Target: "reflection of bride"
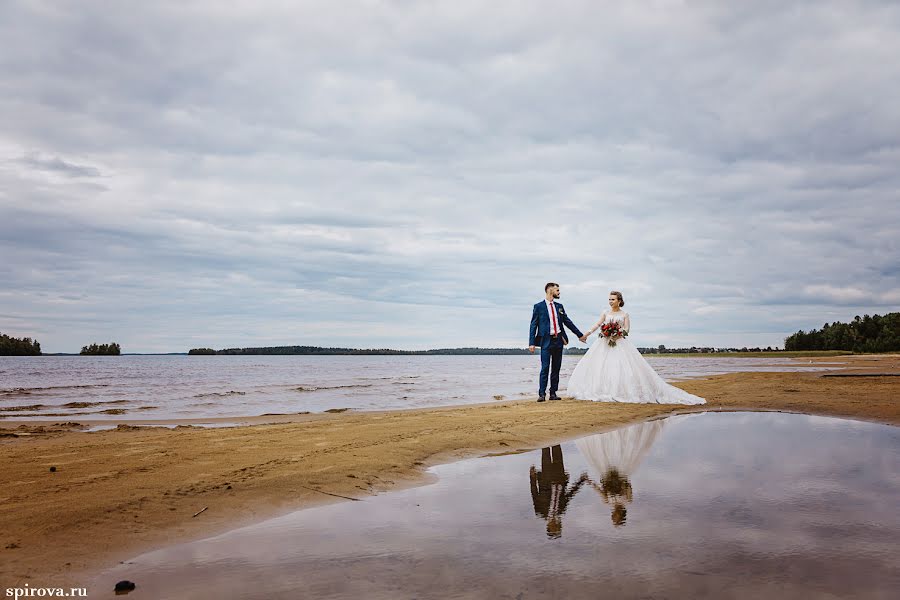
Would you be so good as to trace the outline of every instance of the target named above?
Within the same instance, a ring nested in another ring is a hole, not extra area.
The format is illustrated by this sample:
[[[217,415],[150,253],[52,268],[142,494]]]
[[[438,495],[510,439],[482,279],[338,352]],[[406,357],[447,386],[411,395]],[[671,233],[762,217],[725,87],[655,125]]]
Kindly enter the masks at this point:
[[[593,473],[591,484],[601,496],[604,503],[613,505],[611,519],[615,526],[625,525],[627,511],[624,504],[632,502],[633,490],[629,478],[637,468],[664,427],[662,419],[641,423],[577,440],[576,445],[587,461]]]

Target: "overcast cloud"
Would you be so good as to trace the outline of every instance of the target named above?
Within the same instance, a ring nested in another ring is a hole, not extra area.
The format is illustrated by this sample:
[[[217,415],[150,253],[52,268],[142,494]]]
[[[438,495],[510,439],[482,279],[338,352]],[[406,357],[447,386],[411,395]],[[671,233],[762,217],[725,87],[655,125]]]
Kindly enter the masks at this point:
[[[118,340],[126,352],[184,351],[191,347],[305,344],[374,347],[526,346],[531,305],[542,297],[545,281],[559,281],[569,314],[585,329],[600,315],[610,288],[624,292],[637,345],[780,345],[787,333],[860,314],[890,312],[900,306],[900,6],[895,2],[408,2],[54,2],[2,0],[0,4],[0,332],[40,339],[45,351],[75,351],[88,342]]]

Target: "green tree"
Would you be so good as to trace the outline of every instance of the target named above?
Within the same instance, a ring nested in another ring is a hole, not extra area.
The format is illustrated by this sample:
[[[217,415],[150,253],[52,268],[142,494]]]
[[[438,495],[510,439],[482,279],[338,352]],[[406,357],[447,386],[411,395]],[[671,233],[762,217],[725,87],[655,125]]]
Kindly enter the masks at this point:
[[[94,343],[82,347],[80,354],[83,355],[113,355],[117,356],[121,354],[121,348],[119,344],[115,342],[112,342],[108,344],[100,344]]]
[[[40,344],[37,340],[33,340],[29,337],[21,338],[15,338],[5,334],[0,333],[0,355],[9,356],[30,356],[42,354]]]
[[[820,330],[800,331],[787,337],[785,343],[785,350],[837,350],[859,352],[890,352],[900,350],[900,313],[889,313],[885,315],[871,315],[857,316],[849,323],[834,322],[830,324],[826,323]]]

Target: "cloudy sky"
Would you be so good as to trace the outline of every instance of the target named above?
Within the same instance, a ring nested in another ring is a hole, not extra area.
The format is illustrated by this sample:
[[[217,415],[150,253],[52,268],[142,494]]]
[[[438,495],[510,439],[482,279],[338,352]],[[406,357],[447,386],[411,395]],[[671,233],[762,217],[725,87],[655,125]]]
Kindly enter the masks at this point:
[[[1,0],[0,16],[0,332],[38,338],[45,351],[75,351],[88,342],[117,340],[126,352],[184,351],[191,347],[301,344],[409,348],[526,345],[531,305],[542,298],[545,281],[559,281],[568,313],[585,329],[599,316],[610,288],[624,292],[637,345],[779,345],[790,332],[861,314],[895,311],[900,303],[900,7],[894,2],[570,2],[389,2],[74,2]]]

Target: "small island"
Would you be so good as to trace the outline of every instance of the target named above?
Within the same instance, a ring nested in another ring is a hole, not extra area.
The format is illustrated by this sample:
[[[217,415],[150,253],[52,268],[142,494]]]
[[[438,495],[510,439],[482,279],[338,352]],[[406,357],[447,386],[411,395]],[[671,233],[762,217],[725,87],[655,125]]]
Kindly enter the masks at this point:
[[[121,352],[121,348],[119,344],[115,342],[112,342],[108,344],[100,344],[94,343],[87,346],[83,346],[80,352],[80,355],[120,356]]]
[[[42,355],[40,343],[36,340],[33,340],[29,337],[19,338],[15,338],[5,334],[0,333],[0,356],[38,356]]]

